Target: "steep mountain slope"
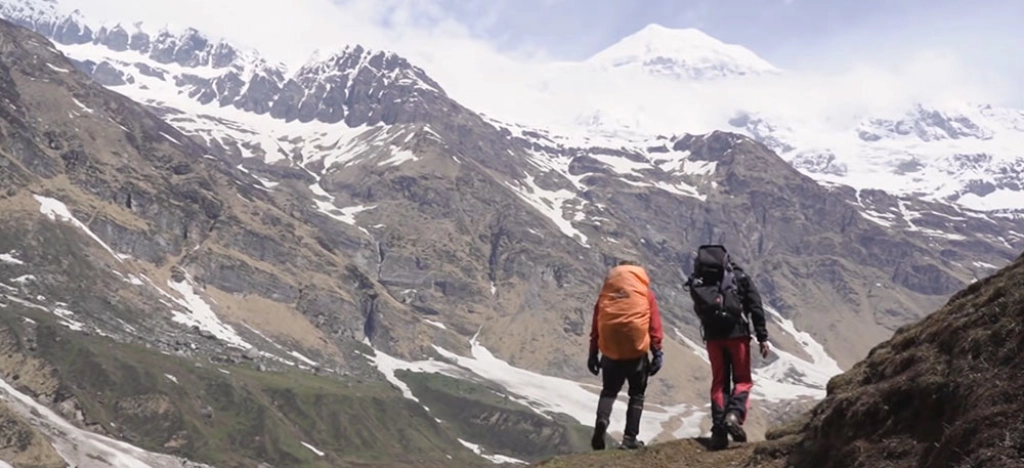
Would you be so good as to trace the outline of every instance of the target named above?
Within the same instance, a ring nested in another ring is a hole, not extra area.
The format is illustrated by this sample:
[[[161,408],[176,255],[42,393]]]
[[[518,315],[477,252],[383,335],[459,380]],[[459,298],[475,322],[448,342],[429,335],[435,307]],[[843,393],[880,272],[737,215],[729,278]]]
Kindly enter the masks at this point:
[[[596,381],[581,366],[590,309],[603,268],[621,257],[637,257],[651,267],[670,329],[668,365],[654,385],[643,437],[680,437],[705,431],[707,373],[688,301],[679,286],[691,250],[702,241],[726,241],[755,276],[772,308],[771,330],[779,352],[760,366],[752,431],[787,414],[793,400],[821,398],[827,380],[901,325],[932,309],[967,281],[1009,260],[1024,240],[1024,222],[878,192],[820,185],[751,139],[728,133],[635,139],[573,139],[485,119],[449,98],[423,71],[395,54],[355,46],[316,56],[294,73],[194,30],[146,32],[145,24],[132,27],[126,47],[113,27],[89,27],[83,18],[13,9],[9,3],[3,15],[52,37],[78,68],[111,89],[149,106],[171,125],[141,139],[161,150],[127,152],[159,156],[180,146],[187,164],[160,162],[172,172],[219,174],[215,205],[200,193],[185,192],[185,202],[222,209],[216,220],[189,226],[148,206],[176,186],[148,184],[159,179],[146,172],[124,193],[103,193],[76,216],[118,255],[131,255],[141,271],[121,272],[130,283],[151,292],[149,281],[186,294],[170,305],[198,310],[177,320],[227,342],[243,339],[266,350],[265,366],[297,365],[385,379],[422,406],[462,408],[436,388],[458,388],[465,381],[480,383],[541,416],[557,435],[545,452],[571,449],[575,423],[591,424]],[[463,421],[449,426],[466,441],[530,459],[521,440],[495,440],[491,432]],[[170,350],[194,345],[173,322],[152,345]],[[86,108],[75,109],[75,126],[106,114],[97,103],[76,97]],[[64,63],[43,67],[45,81],[77,75]],[[505,407],[485,398],[481,418]],[[130,335],[110,320],[105,333]],[[571,420],[546,420],[551,412],[567,413]],[[81,311],[82,323],[105,314]],[[104,180],[93,189],[127,185]],[[133,120],[116,119],[134,134]],[[170,299],[158,292],[146,304]],[[380,376],[365,373],[372,363]],[[520,413],[524,425],[536,423]]]
[[[482,426],[493,446],[505,447],[539,429],[545,436],[528,447],[515,446],[515,453],[527,459],[580,449],[584,441],[575,422],[540,417],[522,403],[502,400],[503,390],[486,388],[465,372],[448,372],[462,379],[458,388],[434,381],[417,385],[439,409],[460,407],[492,418],[476,427],[438,422],[420,402],[412,400],[376,369],[389,357],[362,343],[367,335],[385,343],[395,338],[411,348],[426,342],[458,349],[459,342],[423,333],[436,328],[418,319],[347,256],[327,250],[316,238],[345,237],[334,223],[299,222],[276,205],[253,177],[206,154],[202,147],[131,100],[97,85],[36,34],[0,21],[0,206],[7,220],[0,229],[0,350],[0,377],[5,403],[3,427],[34,426],[0,448],[6,460],[38,460],[45,466],[64,466],[31,440],[45,434],[62,458],[81,467],[136,461],[152,467],[181,466],[182,461],[152,453],[160,452],[226,467],[268,463],[278,466],[435,466],[488,464],[478,446]],[[376,329],[373,321],[385,313],[389,324]]]
[[[1019,355],[1024,343],[1024,254],[1009,266],[955,294],[943,308],[917,323],[899,329],[892,338],[873,349],[867,358],[829,383],[829,395],[800,423],[770,435],[774,443],[757,452],[763,459],[787,455],[777,466],[811,466],[827,468],[882,465],[943,467],[964,466],[1018,467],[1024,465],[1024,414],[1024,395],[1015,387],[1024,375]]]
[[[634,453],[604,453],[554,458],[536,465],[552,468],[596,467],[677,467],[708,468],[724,466],[743,466],[747,468],[876,467],[1024,467],[1024,432],[1022,428],[1022,394],[1014,388],[1023,376],[1018,352],[1024,343],[1024,254],[1012,264],[956,293],[942,308],[919,322],[901,328],[893,337],[874,348],[868,357],[829,382],[829,395],[801,418],[769,431],[768,441],[754,444],[736,445],[724,451],[708,452],[706,439],[689,439],[655,445]]]

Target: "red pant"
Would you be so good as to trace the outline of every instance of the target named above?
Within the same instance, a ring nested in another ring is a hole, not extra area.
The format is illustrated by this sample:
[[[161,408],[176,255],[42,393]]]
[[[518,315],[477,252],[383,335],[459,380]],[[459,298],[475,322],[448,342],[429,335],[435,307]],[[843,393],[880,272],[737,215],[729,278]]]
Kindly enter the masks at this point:
[[[724,419],[726,412],[736,412],[741,422],[745,421],[746,415],[749,408],[749,394],[753,386],[751,371],[750,346],[751,337],[736,338],[720,340],[707,340],[706,345],[713,375],[710,395],[711,399],[713,425],[717,427],[724,427]],[[730,380],[734,382],[734,386],[729,385]]]

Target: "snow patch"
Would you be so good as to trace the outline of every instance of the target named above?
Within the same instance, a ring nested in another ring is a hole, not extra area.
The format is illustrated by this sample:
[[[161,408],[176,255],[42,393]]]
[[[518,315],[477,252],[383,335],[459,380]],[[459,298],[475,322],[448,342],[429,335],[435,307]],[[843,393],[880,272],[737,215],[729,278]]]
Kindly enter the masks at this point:
[[[391,356],[381,351],[374,348],[374,356],[366,355],[367,359],[376,366],[379,372],[384,376],[386,380],[399,389],[404,397],[413,401],[420,402],[415,396],[407,384],[395,376],[395,372],[399,370],[406,370],[415,372],[430,373],[438,373],[458,378],[458,375],[454,373],[450,365],[432,360],[413,362],[407,362]],[[365,342],[369,344],[367,339]]]
[[[0,262],[16,265],[24,265],[25,263],[16,257],[15,258],[16,251],[12,251],[8,253],[0,254]]]
[[[36,402],[33,398],[18,391],[0,378],[0,397],[11,409],[48,438],[56,451],[68,463],[79,468],[108,468],[112,466],[122,468],[213,468],[208,466],[167,455],[148,452],[132,445],[78,428],[67,421],[48,408]]]
[[[397,166],[406,162],[411,162],[419,160],[419,157],[415,155],[412,151],[406,150],[397,150],[392,153],[391,157],[380,163],[380,166]]]
[[[72,97],[73,102],[77,105],[84,111],[91,114],[96,112],[94,110],[88,107],[76,99],[76,98]]]
[[[360,205],[343,208],[339,208],[334,204],[335,198],[323,189],[320,185],[320,177],[317,177],[317,181],[308,187],[314,194],[313,200],[318,211],[334,219],[349,225],[356,226],[369,237],[373,237],[367,230],[357,225],[355,216],[361,212],[376,208],[376,205]],[[326,198],[326,201],[319,198]]]
[[[442,323],[425,319],[424,321],[428,324],[438,328],[446,330],[448,328]]]
[[[584,234],[572,226],[571,222],[565,219],[562,208],[565,203],[578,197],[575,192],[564,189],[553,191],[545,190],[537,186],[532,175],[526,175],[525,181],[518,182],[518,187],[508,182],[504,182],[513,192],[549,219],[567,236],[584,246],[588,248],[587,238]]]
[[[24,285],[31,281],[36,281],[36,277],[33,275],[23,275],[9,280],[12,282],[19,284]]]
[[[859,212],[864,218],[870,221],[880,225],[884,227],[893,227],[894,222],[890,219],[891,215],[887,215],[870,210],[864,209]]]
[[[675,334],[694,354],[696,356],[706,363],[710,365],[710,359],[707,354],[706,348],[703,347],[687,337],[678,329],[674,329]]]
[[[317,366],[318,364],[317,362],[295,351],[290,351],[288,354],[312,366]]]
[[[181,142],[166,133],[162,132],[159,134],[164,137],[168,140],[178,145],[181,145]]]
[[[64,203],[52,198],[36,195],[32,195],[40,205],[40,212],[52,220],[56,220],[68,222],[79,228],[93,239],[120,262],[123,262],[122,256],[118,254],[112,249],[101,239],[91,231],[88,227],[73,216],[68,208]]]
[[[322,458],[325,454],[325,452],[321,451],[315,447],[305,442],[301,442],[301,444],[318,456]]]
[[[275,187],[280,184],[279,183],[257,176],[253,174],[249,174],[251,175],[261,183],[265,188],[270,189],[271,189]]]
[[[222,322],[216,315],[209,304],[196,294],[192,278],[187,273],[183,282],[178,283],[171,279],[167,279],[167,285],[181,296],[180,299],[169,294],[163,293],[189,313],[173,312],[173,320],[186,326],[196,326],[211,333],[219,339],[225,342],[230,346],[247,349],[252,347],[229,325]]]
[[[527,462],[507,456],[499,455],[491,455],[485,454],[481,446],[461,439],[457,439],[461,444],[473,451],[477,455],[490,461],[495,464],[528,464]]]
[[[52,312],[63,319],[59,322],[73,331],[82,331],[85,327],[83,323],[73,319],[74,312],[61,307],[55,307]]]
[[[520,396],[512,400],[523,404],[546,417],[551,417],[546,413],[560,413],[568,415],[583,425],[593,427],[594,415],[600,386],[580,383],[565,379],[544,375],[514,367],[496,357],[478,342],[476,335],[470,340],[472,357],[463,357],[434,345],[434,349],[447,359],[483,378],[504,386],[510,394]],[[641,433],[652,438],[663,432],[663,427],[671,423],[684,424],[682,416],[692,414],[697,408],[684,404],[669,407],[647,404],[641,426]],[[612,420],[625,421],[626,396],[622,393],[613,408]],[[689,427],[699,433],[696,427]]]
[[[794,338],[811,358],[810,362],[778,348],[771,350],[779,357],[769,365],[753,370],[760,385],[755,384],[754,394],[769,401],[780,401],[792,399],[798,396],[808,396],[818,399],[824,398],[827,384],[832,377],[843,372],[836,361],[828,355],[823,346],[807,333],[798,330],[792,320],[786,319],[771,307],[765,307],[766,312],[780,327]]]

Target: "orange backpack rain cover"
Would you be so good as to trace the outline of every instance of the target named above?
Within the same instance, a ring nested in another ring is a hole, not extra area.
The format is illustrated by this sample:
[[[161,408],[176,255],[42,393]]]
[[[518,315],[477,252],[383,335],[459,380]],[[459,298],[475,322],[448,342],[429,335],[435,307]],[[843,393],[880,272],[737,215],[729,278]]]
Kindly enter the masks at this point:
[[[649,329],[651,318],[648,292],[649,278],[642,267],[631,265],[620,265],[611,269],[605,279],[598,301],[598,345],[602,354],[613,360],[626,360],[640,358],[648,353],[650,345]]]

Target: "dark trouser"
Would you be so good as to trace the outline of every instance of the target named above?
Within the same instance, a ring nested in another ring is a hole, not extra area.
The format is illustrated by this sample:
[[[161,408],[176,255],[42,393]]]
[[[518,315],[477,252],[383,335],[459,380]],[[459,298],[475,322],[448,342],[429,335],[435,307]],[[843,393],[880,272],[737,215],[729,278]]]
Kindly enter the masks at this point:
[[[713,427],[720,429],[724,427],[724,419],[727,412],[735,412],[739,417],[741,423],[745,421],[746,415],[749,408],[749,394],[753,386],[751,374],[750,347],[750,337],[737,338],[718,340],[708,340],[706,344],[713,375],[710,395]],[[731,379],[735,386],[729,385]]]
[[[641,358],[631,360],[617,361],[602,356],[601,361],[603,384],[597,410],[597,420],[609,421],[613,405],[625,382],[629,382],[628,393],[629,399],[626,416],[624,436],[635,438],[639,432],[639,426],[644,404],[644,398],[648,379],[649,357],[645,355]]]

